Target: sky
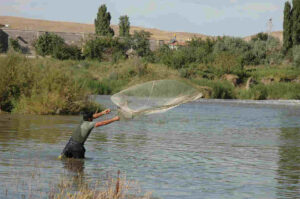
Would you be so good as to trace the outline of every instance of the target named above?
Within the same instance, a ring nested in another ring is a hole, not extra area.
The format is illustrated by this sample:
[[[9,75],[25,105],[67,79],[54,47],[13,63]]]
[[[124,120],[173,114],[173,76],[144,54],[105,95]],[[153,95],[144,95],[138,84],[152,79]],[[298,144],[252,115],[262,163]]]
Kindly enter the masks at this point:
[[[15,16],[39,19],[75,22],[93,24],[100,5],[106,4],[109,11],[112,17],[111,24],[117,25],[119,21],[119,17],[123,15],[128,15],[130,20],[131,25],[177,32],[189,32],[210,35],[221,35],[238,36],[243,37],[267,30],[267,22],[271,17],[273,21],[273,31],[282,30],[284,4],[286,0],[84,0],[0,0],[0,16]]]

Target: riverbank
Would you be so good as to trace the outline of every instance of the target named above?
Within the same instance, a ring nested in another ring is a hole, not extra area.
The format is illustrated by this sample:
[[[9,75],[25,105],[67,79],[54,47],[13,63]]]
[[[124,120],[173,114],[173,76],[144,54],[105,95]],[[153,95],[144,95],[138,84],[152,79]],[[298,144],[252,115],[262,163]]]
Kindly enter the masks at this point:
[[[77,114],[85,110],[101,110],[101,106],[88,100],[88,97],[91,93],[84,84],[77,81],[73,77],[72,67],[65,67],[63,63],[46,58],[38,59],[26,58],[25,56],[15,53],[10,53],[5,57],[0,57],[0,108],[2,111],[28,114]]]
[[[253,99],[255,100],[300,99],[300,69],[289,64],[273,65],[245,66],[242,78],[233,74],[215,75],[213,71],[201,65],[196,65],[188,71],[184,71],[180,69],[174,69],[163,64],[151,63],[139,58],[135,58],[114,62],[101,62],[94,60],[80,60],[82,61],[68,60],[62,61],[51,58],[26,58],[25,56],[15,53],[10,53],[4,57],[0,57],[0,106],[3,111],[20,113],[41,114],[76,114],[85,109],[97,109],[98,105],[87,100],[89,95],[94,94],[112,94],[136,84],[148,81],[160,79],[175,79],[182,80],[199,87],[204,94],[205,98],[222,99]]]

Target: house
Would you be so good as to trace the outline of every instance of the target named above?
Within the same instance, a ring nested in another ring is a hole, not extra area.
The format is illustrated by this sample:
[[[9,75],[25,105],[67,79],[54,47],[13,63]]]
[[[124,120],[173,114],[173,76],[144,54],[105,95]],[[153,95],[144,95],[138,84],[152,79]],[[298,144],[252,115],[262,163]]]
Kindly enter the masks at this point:
[[[177,50],[178,48],[178,42],[176,38],[176,34],[175,33],[174,38],[171,39],[169,43],[169,48],[173,50]]]

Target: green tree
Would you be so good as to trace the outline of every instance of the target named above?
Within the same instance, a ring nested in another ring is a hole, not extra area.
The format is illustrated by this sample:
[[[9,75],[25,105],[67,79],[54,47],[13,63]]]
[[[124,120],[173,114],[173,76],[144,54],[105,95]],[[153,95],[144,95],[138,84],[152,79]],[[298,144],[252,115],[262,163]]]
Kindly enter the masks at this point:
[[[292,18],[293,26],[293,31],[292,29],[293,34],[292,35],[293,45],[299,45],[300,43],[300,0],[293,0]]]
[[[35,49],[37,53],[38,54],[43,56],[48,55],[52,55],[53,52],[56,47],[64,45],[65,43],[63,38],[53,33],[46,33],[42,35],[35,41]]]
[[[107,12],[107,8],[105,4],[104,4],[100,6],[98,10],[97,17],[94,22],[95,26],[95,31],[97,35],[102,36],[114,36],[114,32],[110,25],[111,16],[109,12]]]
[[[136,49],[137,54],[142,57],[145,56],[150,55],[151,53],[150,47],[150,43],[149,38],[150,40],[151,33],[143,30],[139,31],[134,31],[134,34],[132,38],[132,46],[135,51]]]
[[[122,16],[120,16],[119,21],[120,19],[119,26],[119,36],[122,37],[127,37],[129,36],[130,26],[129,17],[126,15]]]
[[[286,55],[290,48],[291,49],[293,45],[292,34],[292,25],[293,27],[292,18],[292,9],[291,5],[289,1],[288,0],[285,4],[284,13],[283,31],[283,53]]]
[[[15,51],[18,52],[22,52],[22,48],[20,44],[19,44],[17,39],[10,38],[9,41],[9,48],[11,48]]]
[[[251,41],[258,41],[256,40],[267,41],[268,39],[268,34],[261,32],[255,35],[255,36],[251,38]]]

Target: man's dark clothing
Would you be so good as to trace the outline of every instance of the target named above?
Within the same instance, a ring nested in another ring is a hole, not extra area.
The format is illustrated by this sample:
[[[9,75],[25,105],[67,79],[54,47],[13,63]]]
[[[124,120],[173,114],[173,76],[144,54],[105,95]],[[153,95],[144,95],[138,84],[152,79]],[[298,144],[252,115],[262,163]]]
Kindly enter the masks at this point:
[[[69,158],[84,158],[85,152],[84,144],[89,135],[94,127],[96,123],[95,122],[83,121],[75,130],[72,134],[72,135],[69,141],[65,147],[62,153],[62,156]]]

